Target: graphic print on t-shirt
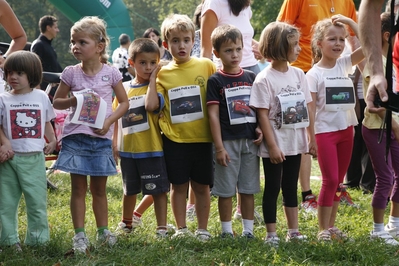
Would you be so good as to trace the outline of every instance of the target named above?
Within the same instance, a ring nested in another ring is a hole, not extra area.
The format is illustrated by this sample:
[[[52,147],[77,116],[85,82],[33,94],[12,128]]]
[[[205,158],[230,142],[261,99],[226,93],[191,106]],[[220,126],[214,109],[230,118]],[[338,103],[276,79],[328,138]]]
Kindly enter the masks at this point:
[[[281,116],[282,123],[281,128],[303,128],[309,126],[309,118],[306,103],[305,97],[302,91],[295,92],[285,93],[277,95],[281,107],[282,113],[281,111],[282,118]]]
[[[226,88],[224,91],[226,98],[228,112],[230,120],[230,124],[233,125],[248,123],[256,123],[256,115],[254,110],[249,107],[249,102],[251,87],[249,86],[239,86],[241,87]]]
[[[124,135],[126,135],[147,130],[150,128],[148,122],[147,113],[145,109],[145,95],[140,95],[142,96],[137,96],[129,98],[129,108],[127,112],[123,116],[121,120],[122,122],[122,130]]]
[[[325,97],[326,102],[325,111],[334,111],[349,110],[355,108],[355,102],[354,89],[352,80],[348,77],[324,77],[325,88],[326,98]]]
[[[199,85],[192,85],[188,86],[184,86],[175,88],[168,91],[170,102],[170,113],[172,124],[182,123],[189,122],[201,119],[204,117],[201,98],[200,89]]]
[[[10,121],[11,135],[12,139],[29,138],[41,138],[42,133],[41,120],[41,111],[36,109],[15,109],[10,111]]]

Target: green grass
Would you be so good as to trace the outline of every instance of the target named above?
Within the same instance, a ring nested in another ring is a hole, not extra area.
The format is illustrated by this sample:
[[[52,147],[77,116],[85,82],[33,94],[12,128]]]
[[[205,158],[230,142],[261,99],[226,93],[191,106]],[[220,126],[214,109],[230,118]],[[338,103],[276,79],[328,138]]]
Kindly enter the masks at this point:
[[[48,193],[48,211],[51,230],[51,240],[48,245],[40,247],[27,247],[23,245],[23,253],[15,253],[13,249],[3,247],[3,251],[0,255],[0,266],[17,265],[169,265],[349,265],[399,265],[398,248],[386,246],[381,243],[369,240],[369,235],[372,225],[371,206],[370,208],[371,195],[363,195],[360,191],[352,190],[351,194],[355,202],[361,205],[360,209],[344,206],[340,207],[336,226],[347,232],[354,241],[342,243],[338,242],[327,243],[321,243],[316,240],[316,236],[318,229],[316,217],[306,217],[301,211],[299,217],[299,226],[302,233],[308,235],[309,241],[302,243],[285,243],[283,240],[278,249],[265,245],[262,240],[266,233],[263,225],[256,226],[254,232],[256,239],[249,241],[240,238],[230,239],[221,239],[216,237],[205,243],[199,242],[194,239],[174,239],[156,240],[155,235],[155,219],[152,207],[143,215],[144,225],[128,237],[120,237],[115,247],[111,249],[104,246],[97,247],[92,250],[90,256],[79,256],[72,258],[64,258],[64,253],[71,249],[72,239],[74,234],[70,215],[69,206],[70,187],[69,176],[65,174],[54,174],[50,179],[55,182],[59,189]],[[108,187],[109,219],[110,230],[114,230],[121,217],[121,199],[122,193],[120,176],[109,177]],[[217,203],[217,198],[212,197],[211,204],[211,211],[208,230],[215,236],[220,235],[220,224],[218,220]],[[87,233],[91,243],[95,243],[95,234],[96,228],[90,203],[91,197],[88,192],[86,223]],[[277,231],[281,239],[285,237],[286,231],[286,221],[279,201]],[[26,219],[23,200],[19,212],[19,226],[22,239],[26,229]],[[241,233],[241,223],[233,220],[233,227],[237,235]],[[320,189],[320,181],[312,180],[312,189],[317,193]],[[317,161],[313,165],[312,175],[319,175]],[[261,206],[262,194],[258,193],[256,197],[256,205]],[[168,222],[173,224],[173,218],[169,207]],[[195,231],[196,223],[188,223],[190,230]]]

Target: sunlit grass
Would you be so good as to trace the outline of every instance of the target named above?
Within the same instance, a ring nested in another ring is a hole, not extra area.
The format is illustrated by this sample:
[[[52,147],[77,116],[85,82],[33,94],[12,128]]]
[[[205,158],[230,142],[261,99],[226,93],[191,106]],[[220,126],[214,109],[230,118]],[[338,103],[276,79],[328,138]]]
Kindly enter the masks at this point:
[[[23,252],[17,255],[12,248],[3,247],[3,251],[0,255],[0,265],[77,265],[399,265],[398,248],[386,246],[381,243],[369,240],[369,235],[372,225],[371,210],[370,205],[371,195],[364,195],[358,190],[350,191],[354,201],[360,205],[360,209],[344,206],[340,206],[336,225],[349,234],[353,241],[344,243],[336,242],[329,244],[321,243],[316,240],[317,228],[317,217],[307,216],[300,211],[299,220],[299,226],[302,233],[308,236],[309,241],[302,243],[286,243],[282,241],[278,249],[265,245],[262,240],[266,233],[264,225],[256,225],[254,232],[256,239],[250,241],[237,237],[233,239],[221,239],[217,237],[220,233],[220,226],[217,209],[217,198],[211,197],[211,211],[208,230],[216,237],[205,243],[201,243],[194,239],[173,239],[157,240],[154,235],[156,226],[153,208],[149,209],[143,216],[144,226],[139,228],[132,235],[120,237],[115,247],[111,249],[103,246],[92,249],[90,256],[80,256],[73,258],[64,258],[64,253],[72,247],[72,238],[74,234],[69,207],[70,187],[69,174],[53,174],[50,179],[58,186],[58,190],[48,192],[48,210],[51,229],[51,240],[48,245],[41,247],[27,247],[23,245]],[[111,231],[115,230],[121,216],[121,200],[122,192],[120,176],[109,177],[108,188],[109,216],[109,224]],[[91,198],[88,192],[87,201],[86,229],[89,238],[94,247],[96,229],[94,217],[91,208]],[[281,205],[279,201],[277,232],[282,240],[285,236],[287,227]],[[26,228],[26,221],[23,200],[19,209],[20,233],[22,241]],[[320,180],[311,180],[312,189],[317,193],[320,189]],[[242,229],[240,222],[233,220],[234,231],[239,235]],[[262,200],[262,192],[256,195],[256,207],[260,208]],[[317,162],[313,162],[312,175],[319,176]],[[173,224],[173,217],[169,206],[168,217],[168,222]],[[196,221],[188,224],[190,230],[194,231],[196,227]]]

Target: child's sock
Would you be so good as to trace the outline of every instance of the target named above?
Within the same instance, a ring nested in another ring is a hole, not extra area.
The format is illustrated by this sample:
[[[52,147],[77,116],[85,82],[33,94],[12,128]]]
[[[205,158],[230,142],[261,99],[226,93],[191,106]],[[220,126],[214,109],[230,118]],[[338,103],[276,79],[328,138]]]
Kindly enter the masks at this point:
[[[267,232],[267,237],[277,237],[277,233],[275,232]]]
[[[74,230],[76,235],[77,234],[82,232],[85,236],[86,235],[85,232],[85,228],[76,228]]]
[[[297,229],[288,229],[288,233],[290,236],[294,233],[298,233],[300,231]]]
[[[98,235],[103,235],[105,230],[108,230],[108,226],[101,226],[103,227],[98,227],[97,230]]]
[[[228,221],[226,222],[221,222],[222,230],[222,232],[233,233],[232,226],[232,221]]]
[[[373,232],[379,232],[384,231],[384,223],[373,223]]]
[[[399,227],[399,217],[389,216],[389,225],[391,228],[398,227]]]
[[[126,228],[131,229],[132,229],[132,221],[134,221],[130,218],[124,218],[123,217],[122,222],[125,223]]]
[[[308,190],[310,191],[305,191],[301,193],[302,195],[302,200],[304,203],[306,196],[307,196],[312,194],[312,190]]]
[[[254,220],[242,219],[243,234],[248,233],[253,234],[253,230]]]
[[[236,208],[236,212],[240,214],[241,214],[241,209],[240,205],[237,205]]]
[[[138,211],[134,211],[133,216],[135,216],[139,218],[141,218],[142,214],[137,212]]]

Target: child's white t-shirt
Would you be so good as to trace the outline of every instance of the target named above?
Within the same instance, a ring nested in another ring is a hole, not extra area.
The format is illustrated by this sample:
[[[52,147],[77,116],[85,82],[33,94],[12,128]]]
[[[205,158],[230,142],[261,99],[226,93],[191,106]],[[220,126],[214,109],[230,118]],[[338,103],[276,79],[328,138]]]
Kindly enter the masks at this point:
[[[334,67],[329,69],[320,67],[316,64],[307,72],[306,76],[309,88],[312,93],[317,93],[316,102],[315,132],[315,134],[339,131],[358,124],[354,108],[349,110],[331,111],[326,111],[326,96],[324,78],[327,77],[348,77],[353,71],[351,59],[351,54],[338,58]]]
[[[269,119],[274,132],[276,142],[281,151],[287,156],[300,154],[308,152],[308,141],[306,128],[277,128],[285,122],[281,120],[281,109],[279,112],[277,96],[286,93],[292,93],[302,91],[305,97],[306,104],[312,101],[311,95],[308,88],[306,78],[304,72],[300,69],[295,67],[289,66],[287,72],[281,72],[274,69],[270,65],[258,74],[252,86],[250,100],[249,104],[257,109],[269,109]],[[270,158],[269,153],[265,142],[263,139],[258,151],[258,156],[265,158]]]

